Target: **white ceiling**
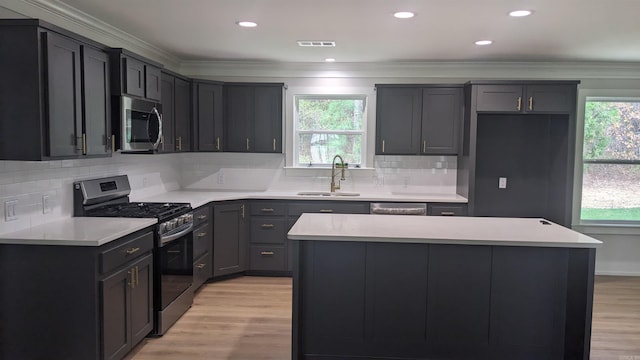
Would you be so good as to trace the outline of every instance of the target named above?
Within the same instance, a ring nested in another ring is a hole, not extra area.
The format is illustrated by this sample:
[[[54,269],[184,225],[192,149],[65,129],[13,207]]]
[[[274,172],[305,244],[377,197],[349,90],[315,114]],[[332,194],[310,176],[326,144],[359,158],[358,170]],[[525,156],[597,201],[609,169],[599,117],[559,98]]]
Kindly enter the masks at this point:
[[[339,62],[447,61],[589,61],[640,62],[640,0],[106,0],[61,0],[69,5],[173,54],[182,60],[243,60],[289,62],[321,62],[327,57],[333,57]],[[302,48],[297,46],[297,40],[332,40],[337,42],[336,48]],[[534,10],[533,15],[525,18],[512,18],[507,15],[509,11],[519,9]],[[413,19],[397,20],[392,14],[400,9],[417,13]],[[235,23],[240,20],[250,20],[259,23],[255,29],[240,28]],[[474,40],[493,39],[494,45],[481,47],[474,45]]]

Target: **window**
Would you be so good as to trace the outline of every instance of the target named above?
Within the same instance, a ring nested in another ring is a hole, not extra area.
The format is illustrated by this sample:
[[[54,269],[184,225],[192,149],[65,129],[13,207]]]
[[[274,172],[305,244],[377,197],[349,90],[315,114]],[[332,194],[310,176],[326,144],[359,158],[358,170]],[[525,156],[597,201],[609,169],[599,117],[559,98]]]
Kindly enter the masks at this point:
[[[640,99],[598,98],[587,97],[585,104],[585,121],[583,151],[583,176],[581,209],[580,220],[617,222],[640,221]]]
[[[335,155],[341,155],[345,162],[358,168],[365,163],[366,120],[366,95],[301,95],[295,96],[294,107],[294,166],[330,166],[331,161]]]

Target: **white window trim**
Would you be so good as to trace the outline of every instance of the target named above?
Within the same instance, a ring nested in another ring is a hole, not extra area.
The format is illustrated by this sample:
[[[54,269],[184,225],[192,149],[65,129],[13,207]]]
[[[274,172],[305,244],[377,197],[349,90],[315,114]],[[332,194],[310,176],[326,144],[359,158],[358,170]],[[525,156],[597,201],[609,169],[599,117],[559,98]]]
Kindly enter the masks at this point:
[[[362,169],[367,170],[373,169],[375,144],[375,113],[376,99],[374,87],[331,86],[288,86],[285,95],[285,124],[284,128],[285,144],[285,169],[295,169],[296,174],[308,171],[311,177],[318,168],[324,168],[319,166],[309,167],[304,165],[296,166],[294,156],[295,136],[294,109],[296,97],[307,96],[334,96],[338,97],[361,96],[365,98],[364,120],[363,129],[364,131],[362,149],[364,160],[359,169],[352,169],[357,171]]]
[[[585,109],[587,98],[591,99],[597,99],[614,98],[621,101],[630,100],[636,100],[640,98],[640,89],[579,89],[578,93],[576,137],[574,177],[572,228],[588,234],[635,234],[639,232],[634,228],[640,228],[640,222],[627,222],[623,223],[607,222],[601,222],[590,220],[586,221],[582,221],[580,217],[582,201],[583,167],[584,169],[583,154],[585,113]]]

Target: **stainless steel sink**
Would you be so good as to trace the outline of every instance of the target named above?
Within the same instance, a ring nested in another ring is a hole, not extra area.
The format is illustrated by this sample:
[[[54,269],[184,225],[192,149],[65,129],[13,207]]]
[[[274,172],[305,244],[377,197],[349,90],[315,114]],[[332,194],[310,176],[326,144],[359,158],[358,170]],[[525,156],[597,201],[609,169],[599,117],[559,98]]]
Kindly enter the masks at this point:
[[[296,195],[303,196],[360,196],[360,194],[359,193],[349,192],[335,192],[311,191],[301,191],[296,194]]]

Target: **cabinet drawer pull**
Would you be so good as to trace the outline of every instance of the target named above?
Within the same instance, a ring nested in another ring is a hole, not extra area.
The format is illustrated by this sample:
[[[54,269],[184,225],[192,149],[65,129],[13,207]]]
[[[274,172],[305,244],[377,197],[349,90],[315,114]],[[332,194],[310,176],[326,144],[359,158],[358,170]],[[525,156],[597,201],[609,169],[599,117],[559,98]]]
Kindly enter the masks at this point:
[[[321,213],[333,213],[333,209],[322,209],[318,211]]]
[[[177,150],[182,150],[182,137],[180,136],[176,139],[177,145],[176,143]]]
[[[203,237],[207,235],[207,232],[201,232],[197,234],[197,237]]]
[[[250,148],[249,143],[249,138],[246,138],[246,149],[248,152]]]
[[[426,141],[427,140],[423,141],[423,148],[422,152],[425,153],[426,151]]]
[[[201,263],[197,265],[196,264],[196,268],[200,269],[200,270],[206,267],[206,264],[205,263]]]
[[[130,255],[135,253],[139,251],[141,249],[138,247],[133,247],[135,248],[130,248],[125,251],[127,255]]]
[[[218,150],[219,152],[220,148],[220,137],[217,137],[216,140],[216,150]]]
[[[272,208],[263,208],[259,211],[264,212],[274,212],[274,209]]]
[[[200,220],[204,220],[207,219],[207,215],[199,215],[197,218]]]
[[[533,110],[533,97],[529,97],[528,104],[528,110],[531,111]]]
[[[111,151],[114,152],[116,151],[116,140],[115,135],[112,134],[111,139]]]
[[[522,99],[521,95],[520,97],[517,98],[517,111],[521,111]]]
[[[275,253],[272,251],[263,251],[262,250],[261,255],[266,256],[273,256]]]
[[[443,211],[442,210],[441,215],[446,216],[454,216],[455,214],[455,212],[451,211]]]
[[[383,138],[382,143],[382,153],[386,152],[385,151],[385,141]]]
[[[276,151],[276,140],[274,137],[273,142],[273,151]]]
[[[85,155],[87,154],[87,146],[86,133],[83,133],[82,136],[82,154]]]
[[[261,227],[264,228],[274,228],[274,224],[261,224]]]

